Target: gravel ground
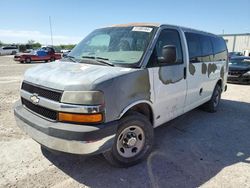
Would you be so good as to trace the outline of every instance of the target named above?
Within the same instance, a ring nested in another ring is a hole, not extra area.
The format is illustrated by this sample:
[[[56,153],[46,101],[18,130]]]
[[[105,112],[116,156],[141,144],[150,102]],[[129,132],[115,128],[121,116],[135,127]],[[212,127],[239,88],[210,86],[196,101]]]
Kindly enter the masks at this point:
[[[147,160],[136,166],[126,169],[112,168],[104,159],[101,155],[89,157],[85,157],[66,154],[56,154],[41,150],[39,145],[22,132],[16,125],[14,120],[12,107],[14,102],[19,99],[19,89],[24,71],[35,64],[20,64],[13,61],[11,56],[0,57],[0,176],[0,187],[90,187],[164,187],[250,187],[250,86],[229,84],[227,92],[223,94],[220,108],[218,112],[213,114],[196,109],[160,127],[155,130],[155,138],[156,138],[154,150]]]

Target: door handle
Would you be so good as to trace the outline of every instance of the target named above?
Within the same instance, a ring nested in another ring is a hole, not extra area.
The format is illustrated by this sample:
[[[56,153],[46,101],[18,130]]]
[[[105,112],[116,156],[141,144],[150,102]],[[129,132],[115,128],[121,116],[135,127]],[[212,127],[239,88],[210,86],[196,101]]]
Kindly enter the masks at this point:
[[[186,67],[184,67],[184,79],[186,79]]]

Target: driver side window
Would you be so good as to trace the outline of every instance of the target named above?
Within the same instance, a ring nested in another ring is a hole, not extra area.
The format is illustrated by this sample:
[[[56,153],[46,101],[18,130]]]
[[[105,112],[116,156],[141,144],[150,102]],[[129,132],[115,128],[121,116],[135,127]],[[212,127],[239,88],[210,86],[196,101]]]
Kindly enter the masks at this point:
[[[162,30],[157,41],[153,52],[149,61],[149,66],[151,67],[155,67],[160,66],[158,59],[162,57],[162,50],[164,46],[169,45],[174,45],[176,48],[176,63],[174,64],[182,64],[183,62],[183,57],[180,38],[178,31],[173,29],[165,29],[163,30]],[[172,65],[174,65],[173,63]]]

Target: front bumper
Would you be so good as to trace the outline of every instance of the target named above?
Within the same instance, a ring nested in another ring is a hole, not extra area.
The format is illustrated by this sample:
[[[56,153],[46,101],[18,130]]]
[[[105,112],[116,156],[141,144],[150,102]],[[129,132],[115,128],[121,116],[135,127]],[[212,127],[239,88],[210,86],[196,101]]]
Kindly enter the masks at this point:
[[[14,110],[16,121],[18,126],[37,142],[51,149],[68,153],[79,154],[96,154],[101,153],[111,148],[116,132],[118,121],[114,121],[109,123],[105,123],[97,125],[81,125],[66,123],[56,122],[52,122],[48,120],[42,118],[34,114],[28,110],[18,101],[15,105]]]
[[[234,76],[228,76],[227,81],[227,82],[232,83],[237,83],[246,84],[250,84],[250,76],[242,76],[238,77]]]
[[[14,61],[22,61],[21,57],[14,57]]]

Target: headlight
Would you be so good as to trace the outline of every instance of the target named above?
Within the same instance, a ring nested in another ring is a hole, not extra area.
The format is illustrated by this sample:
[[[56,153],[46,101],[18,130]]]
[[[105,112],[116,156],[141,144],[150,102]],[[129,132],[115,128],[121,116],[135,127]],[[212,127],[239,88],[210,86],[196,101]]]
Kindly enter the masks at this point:
[[[98,91],[64,91],[61,100],[61,102],[66,103],[75,104],[92,105],[97,105],[104,104],[104,96],[102,92]]]
[[[248,72],[243,74],[243,76],[250,76],[250,71],[248,71]]]

